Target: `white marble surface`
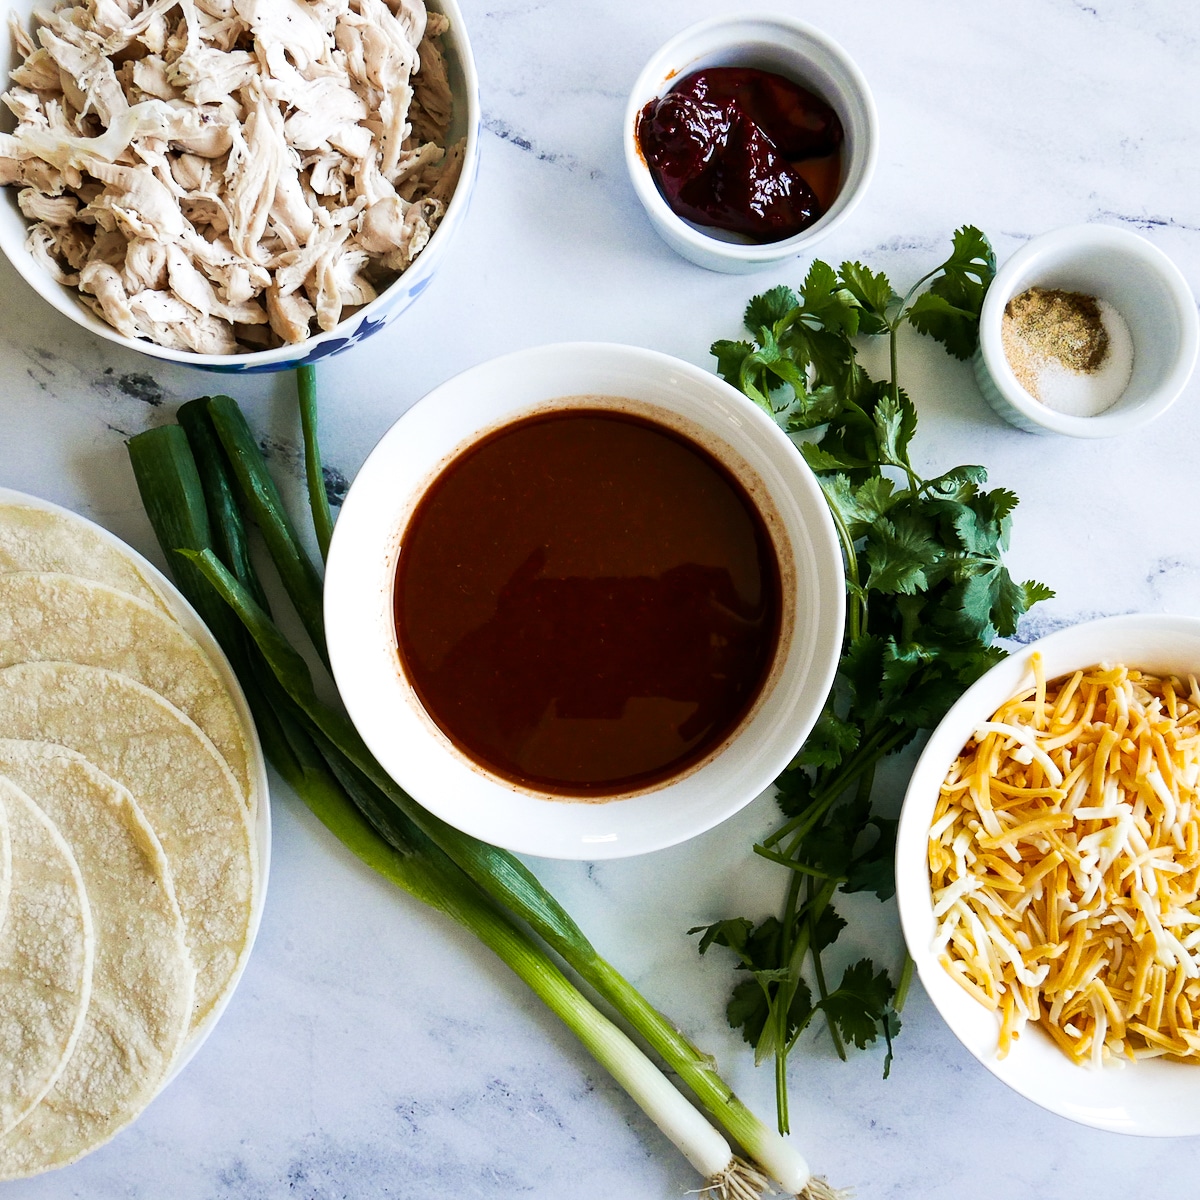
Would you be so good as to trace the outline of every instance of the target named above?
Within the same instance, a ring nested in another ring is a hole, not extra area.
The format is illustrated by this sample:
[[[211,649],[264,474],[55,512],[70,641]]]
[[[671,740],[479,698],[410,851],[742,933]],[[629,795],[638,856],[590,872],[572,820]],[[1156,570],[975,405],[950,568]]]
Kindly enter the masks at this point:
[[[0,1188],[2,1200],[405,1197],[662,1200],[698,1185],[689,1167],[518,982],[465,935],[359,868],[280,786],[275,787],[274,869],[259,943],[235,999],[201,1055],[128,1133],[72,1169]],[[1030,235],[1074,221],[1103,220],[1142,232],[1173,257],[1200,291],[1200,19],[1191,0],[1023,0],[980,6],[941,0],[862,0],[822,8],[779,2],[824,27],[851,51],[872,84],[881,115],[882,151],[874,186],[848,226],[820,250],[835,262],[860,256],[906,285],[941,258],[951,229],[968,220],[990,232],[1002,259]],[[803,262],[751,281],[707,274],[672,256],[651,234],[624,175],[618,132],[627,89],[654,48],[688,22],[723,8],[710,0],[668,0],[644,6],[601,0],[465,0],[481,77],[485,128],[482,169],[469,220],[426,296],[387,332],[322,367],[326,457],[349,479],[389,422],[432,386],[462,368],[512,348],[565,339],[608,339],[651,346],[704,365],[713,338],[734,335],[752,288],[801,279]],[[872,1052],[840,1064],[822,1034],[807,1035],[792,1061],[793,1128],[815,1166],[862,1196],[910,1200],[1194,1196],[1200,1146],[1099,1134],[1040,1112],[968,1059],[915,986],[890,1081]],[[1022,629],[1025,637],[1093,615],[1139,610],[1200,613],[1200,402],[1198,382],[1164,419],[1124,443],[1038,439],[1003,426],[983,404],[967,369],[913,338],[902,370],[921,411],[916,457],[931,468],[978,461],[1021,496],[1010,562],[1018,578],[1041,577],[1059,590]],[[0,481],[78,508],[156,557],[125,457],[125,436],[168,419],[177,402],[211,390],[235,389],[283,470],[296,471],[290,379],[223,380],[156,364],[78,333],[0,264]],[[745,1097],[769,1118],[773,1084],[723,1022],[730,971],[718,953],[700,961],[684,930],[724,914],[764,915],[779,903],[783,879],[749,850],[776,818],[770,798],[761,798],[736,819],[690,844],[643,859],[599,865],[543,863],[537,869],[608,955],[712,1053]],[[872,901],[844,906],[856,918],[844,946],[899,963],[896,914]],[[886,803],[897,803],[904,772],[896,771]]]

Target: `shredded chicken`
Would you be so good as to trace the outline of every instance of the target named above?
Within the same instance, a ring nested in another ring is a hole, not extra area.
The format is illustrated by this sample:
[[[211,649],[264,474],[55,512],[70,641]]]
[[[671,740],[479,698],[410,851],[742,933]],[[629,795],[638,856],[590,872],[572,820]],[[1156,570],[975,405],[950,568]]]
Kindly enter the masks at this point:
[[[17,121],[13,132],[0,135],[0,185],[18,188],[18,205],[30,224],[26,247],[53,279],[79,290],[85,303],[123,335],[204,354],[234,354],[304,341],[373,300],[421,251],[445,212],[461,171],[463,143],[446,146],[452,104],[439,39],[448,23],[417,0],[83,0],[35,9],[31,31],[9,22],[19,61],[1,98]]]

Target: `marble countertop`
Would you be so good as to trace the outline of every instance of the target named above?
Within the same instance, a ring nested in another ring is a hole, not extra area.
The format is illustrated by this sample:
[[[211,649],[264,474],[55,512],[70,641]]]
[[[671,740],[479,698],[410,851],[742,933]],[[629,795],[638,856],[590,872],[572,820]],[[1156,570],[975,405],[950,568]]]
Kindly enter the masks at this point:
[[[689,1166],[521,984],[464,933],[365,871],[275,782],[274,862],[261,935],[238,992],[204,1050],[132,1128],[75,1168],[0,1188],[2,1200],[401,1197],[665,1200],[699,1186]],[[1141,232],[1168,253],[1200,292],[1200,23],[1191,0],[1024,0],[977,6],[945,0],[866,0],[822,9],[775,0],[826,29],[852,53],[872,85],[881,117],[881,154],[874,183],[859,210],[819,251],[832,262],[861,257],[905,286],[943,258],[951,230],[968,220],[988,231],[1002,260],[1032,235],[1069,223],[1097,220]],[[463,0],[481,78],[484,119],[481,175],[468,218],[427,294],[387,331],[320,368],[327,462],[348,480],[389,424],[428,389],[465,367],[511,349],[557,340],[604,339],[653,347],[708,367],[710,341],[737,334],[744,302],[759,288],[802,279],[803,260],[752,279],[711,275],[676,258],[652,233],[626,179],[618,136],[627,90],[653,49],[693,20],[732,6],[701,0],[636,5],[600,0]],[[839,1063],[824,1033],[806,1034],[791,1063],[793,1133],[816,1169],[865,1198],[936,1200],[1194,1194],[1198,1144],[1096,1133],[1040,1111],[972,1061],[914,985],[890,1080],[873,1050]],[[903,345],[905,380],[921,414],[914,456],[930,475],[962,462],[984,462],[994,483],[1019,492],[1010,564],[1016,578],[1042,578],[1058,590],[1020,629],[1023,640],[1092,616],[1141,610],[1200,614],[1200,379],[1159,422],[1121,442],[1029,437],[1001,423],[983,403],[968,369],[916,336]],[[163,366],[77,331],[0,263],[0,482],[75,507],[160,561],[137,499],[123,443],[130,434],[169,419],[177,403],[210,390],[234,391],[281,471],[299,485],[292,382],[289,377],[219,378]],[[599,947],[716,1058],[741,1095],[769,1120],[774,1083],[723,1020],[731,969],[719,952],[700,960],[685,930],[724,915],[764,916],[780,903],[782,874],[749,850],[777,818],[768,795],[707,836],[646,858],[597,864],[541,862],[534,865]],[[840,951],[899,964],[902,945],[894,909],[871,900],[843,904],[852,921]],[[880,804],[896,808],[906,776],[901,764],[880,785]]]

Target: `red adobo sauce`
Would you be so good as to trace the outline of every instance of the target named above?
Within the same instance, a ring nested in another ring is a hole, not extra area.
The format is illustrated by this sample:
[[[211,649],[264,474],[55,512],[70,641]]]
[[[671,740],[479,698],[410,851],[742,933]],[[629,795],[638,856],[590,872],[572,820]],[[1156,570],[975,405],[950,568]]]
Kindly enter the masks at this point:
[[[821,217],[835,198],[840,181],[843,128],[832,107],[817,95],[782,76],[755,68],[709,68],[686,76],[663,97],[646,105],[639,115],[637,134],[640,147],[662,194],[676,214],[695,223],[740,233],[758,242],[775,242],[796,234]]]
[[[604,798],[664,781],[702,759],[734,730],[751,707],[770,670],[780,630],[781,586],[777,558],[763,519],[742,487],[718,461],[695,443],[655,423],[608,409],[573,409],[522,419],[481,440],[450,463],[420,500],[404,534],[395,577],[394,614],[401,663],[425,710],[453,743],[474,762],[504,778],[557,795]]]

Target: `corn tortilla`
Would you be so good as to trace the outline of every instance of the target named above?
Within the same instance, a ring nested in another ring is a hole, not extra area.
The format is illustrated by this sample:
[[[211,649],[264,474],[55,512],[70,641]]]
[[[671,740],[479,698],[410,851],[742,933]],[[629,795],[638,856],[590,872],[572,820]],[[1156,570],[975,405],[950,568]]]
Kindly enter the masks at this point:
[[[102,667],[127,675],[162,695],[199,725],[228,764],[248,800],[251,793],[248,752],[242,726],[225,685],[202,648],[170,618],[143,601],[107,586],[68,574],[19,572],[0,575],[0,668],[22,662],[64,661]]]
[[[128,677],[101,668],[70,663],[27,663],[0,670],[0,727],[9,737],[55,742],[74,750],[129,790],[160,841],[170,868],[197,977],[192,1029],[227,995],[246,954],[257,882],[257,863],[249,814],[233,775],[208,738],[190,719],[156,693]]]
[[[83,519],[35,507],[16,504],[0,504],[0,574],[17,571],[64,572],[102,583],[135,596],[171,617],[170,606],[129,555],[113,544]]]
[[[24,1121],[0,1141],[0,1180],[22,1177],[69,1163],[111,1138],[147,1106],[166,1076],[189,1030],[195,975],[185,943],[183,923],[163,849],[128,791],[71,750],[51,744],[0,739],[0,772],[32,798],[57,827],[73,851],[89,899],[95,939],[91,997],[84,1026],[74,1050],[58,1080]]]
[[[11,852],[6,811],[4,805],[0,802],[0,933],[3,932],[7,910],[11,878]]]
[[[30,1113],[59,1077],[77,1043],[89,1006],[94,952],[92,921],[82,878],[69,846],[50,820],[26,794],[8,780],[0,779],[0,806],[5,809],[11,846],[13,875],[6,921],[0,932],[0,1133],[7,1133]]]

